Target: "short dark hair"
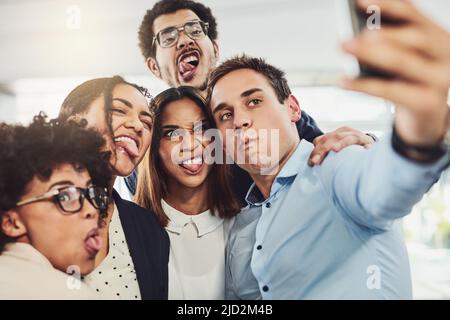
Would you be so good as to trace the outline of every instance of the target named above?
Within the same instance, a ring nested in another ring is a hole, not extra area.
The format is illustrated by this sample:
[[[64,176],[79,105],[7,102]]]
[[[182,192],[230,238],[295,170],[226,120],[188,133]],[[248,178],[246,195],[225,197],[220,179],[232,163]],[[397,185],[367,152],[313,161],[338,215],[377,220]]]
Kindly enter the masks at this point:
[[[201,92],[197,89],[189,86],[181,86],[177,88],[170,88],[162,92],[153,99],[151,105],[154,110],[155,116],[151,146],[139,168],[138,173],[138,181],[135,199],[136,203],[154,212],[159,220],[162,226],[166,227],[169,221],[169,219],[162,208],[161,199],[167,196],[168,191],[167,184],[168,180],[159,155],[160,141],[163,135],[161,125],[164,110],[170,103],[184,99],[188,99],[194,102],[202,111],[211,125],[214,125],[214,119],[209,111]],[[207,178],[208,187],[208,208],[222,218],[229,218],[235,215],[240,211],[240,207],[232,192],[230,178],[229,165],[225,164],[217,164],[213,163],[212,169]]]
[[[209,24],[207,36],[212,40],[216,40],[218,36],[217,27],[217,23],[215,17],[213,16],[210,8],[201,3],[190,0],[161,0],[155,4],[152,9],[148,10],[147,11],[142,21],[138,32],[139,42],[139,46],[145,59],[152,57],[154,58],[156,54],[156,46],[153,46],[153,39],[155,35],[154,33],[153,26],[154,20],[160,16],[166,14],[170,14],[184,9],[193,11],[202,21]]]
[[[261,74],[266,77],[267,80],[274,90],[280,103],[283,103],[291,94],[291,90],[288,84],[287,80],[283,71],[269,64],[262,58],[251,57],[244,54],[240,56],[236,56],[227,60],[220,65],[211,73],[208,85],[208,91],[207,100],[209,105],[212,91],[218,80],[235,70],[244,69],[249,69]]]
[[[7,211],[13,208],[23,195],[27,186],[35,176],[45,181],[50,178],[54,169],[60,164],[70,164],[87,169],[94,184],[101,187],[108,188],[112,175],[109,163],[111,153],[102,151],[105,147],[105,141],[97,132],[84,128],[79,124],[72,122],[63,124],[55,120],[47,121],[45,114],[41,113],[34,117],[33,121],[29,126],[0,124],[0,218]],[[7,237],[0,229],[0,254],[5,244],[14,240]]]

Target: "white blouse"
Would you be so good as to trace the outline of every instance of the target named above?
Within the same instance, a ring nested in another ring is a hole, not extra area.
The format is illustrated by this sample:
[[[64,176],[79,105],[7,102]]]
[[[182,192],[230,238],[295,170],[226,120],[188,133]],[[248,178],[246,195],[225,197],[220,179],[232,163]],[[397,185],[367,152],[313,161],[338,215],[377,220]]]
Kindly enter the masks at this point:
[[[109,251],[106,257],[97,267],[97,268],[84,278],[85,283],[102,295],[112,296],[122,300],[141,300],[140,291],[132,259],[129,250],[116,205],[115,204],[109,227]]]
[[[175,209],[162,200],[162,206],[164,211],[170,220],[167,229],[170,239],[169,276],[169,300],[196,299],[200,300],[213,299],[224,299],[225,261],[225,247],[228,231],[227,225],[223,219],[211,214],[209,210],[197,215],[187,215]]]

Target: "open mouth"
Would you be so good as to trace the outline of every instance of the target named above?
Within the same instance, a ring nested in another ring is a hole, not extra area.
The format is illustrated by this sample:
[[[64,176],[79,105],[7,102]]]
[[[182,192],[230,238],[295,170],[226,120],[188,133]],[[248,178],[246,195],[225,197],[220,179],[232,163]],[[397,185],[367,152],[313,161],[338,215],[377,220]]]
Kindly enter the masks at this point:
[[[202,156],[196,156],[196,157],[189,159],[181,161],[182,162],[178,165],[183,168],[185,172],[189,173],[187,174],[195,175],[199,173],[203,167],[204,164]]]
[[[126,153],[131,158],[135,158],[139,156],[139,141],[130,136],[123,135],[114,138],[114,142],[116,146],[117,150]]]
[[[200,61],[200,55],[198,51],[190,51],[188,52],[183,54],[179,56],[177,63],[178,65],[178,71],[180,76],[184,82],[188,82],[192,80],[195,74],[195,73]]]
[[[98,228],[93,228],[87,235],[84,241],[85,243],[85,247],[91,257],[96,257],[94,256],[98,253],[102,246],[102,240],[99,234],[99,232]]]

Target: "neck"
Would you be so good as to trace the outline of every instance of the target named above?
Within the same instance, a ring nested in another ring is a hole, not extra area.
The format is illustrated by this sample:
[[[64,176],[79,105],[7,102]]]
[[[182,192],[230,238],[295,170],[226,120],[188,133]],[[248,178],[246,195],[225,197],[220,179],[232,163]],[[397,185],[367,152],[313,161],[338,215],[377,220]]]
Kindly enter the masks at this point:
[[[279,173],[295,151],[300,141],[297,139],[290,149],[280,160],[276,170],[271,174],[266,175],[256,174],[250,173],[250,175],[253,180],[263,196],[266,200],[270,195],[271,188],[275,179]]]
[[[187,215],[196,215],[208,210],[208,190],[206,181],[199,186],[195,188],[187,187],[179,184],[173,183],[169,183],[168,193],[164,200],[172,207],[181,212]]]

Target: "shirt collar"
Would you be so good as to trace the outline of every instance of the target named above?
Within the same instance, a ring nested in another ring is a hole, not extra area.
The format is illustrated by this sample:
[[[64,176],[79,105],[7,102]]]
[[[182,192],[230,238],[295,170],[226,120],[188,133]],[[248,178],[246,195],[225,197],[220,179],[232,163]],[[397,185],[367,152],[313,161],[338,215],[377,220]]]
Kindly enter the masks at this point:
[[[305,140],[301,140],[297,146],[294,152],[287,161],[281,169],[274,181],[271,188],[270,197],[279,191],[281,187],[289,183],[295,179],[298,174],[300,174],[307,164],[308,159],[314,147],[314,145],[309,142]],[[245,198],[248,205],[253,206],[257,206],[262,204],[265,200],[259,189],[257,187],[255,183],[253,183],[250,188]]]
[[[197,230],[197,236],[201,237],[213,231],[223,224],[223,219],[217,216],[212,214],[210,210],[208,210],[196,215],[188,215],[181,212],[172,207],[166,202],[162,199],[161,201],[164,212],[168,216],[169,220],[168,224],[166,228],[169,231],[177,234],[181,234],[185,226],[186,226],[190,223],[194,224]]]

